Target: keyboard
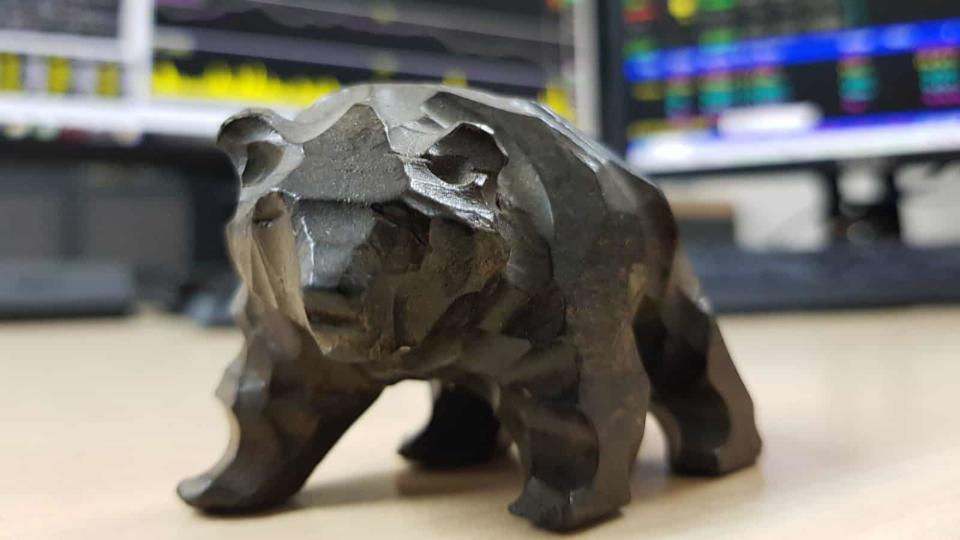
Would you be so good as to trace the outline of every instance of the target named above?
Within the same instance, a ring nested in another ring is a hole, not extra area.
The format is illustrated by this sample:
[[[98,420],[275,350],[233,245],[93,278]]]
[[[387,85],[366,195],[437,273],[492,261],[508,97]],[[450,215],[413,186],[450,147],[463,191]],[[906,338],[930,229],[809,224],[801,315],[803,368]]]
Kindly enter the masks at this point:
[[[790,252],[750,252],[731,247],[691,247],[688,252],[697,274],[716,312],[725,313],[863,308],[960,303],[960,246],[939,248],[911,248],[898,243],[866,246],[838,245],[819,252],[794,253]]]

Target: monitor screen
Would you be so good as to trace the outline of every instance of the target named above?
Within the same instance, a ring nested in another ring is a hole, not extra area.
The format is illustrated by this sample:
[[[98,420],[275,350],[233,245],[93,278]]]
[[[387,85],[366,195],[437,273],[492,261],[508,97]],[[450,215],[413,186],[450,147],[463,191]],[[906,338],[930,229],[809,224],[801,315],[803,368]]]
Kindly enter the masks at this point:
[[[572,0],[159,0],[0,0],[0,123],[8,136],[40,129],[211,137],[225,117],[246,106],[269,106],[289,115],[345,85],[368,81],[428,81],[471,86],[540,100],[562,115],[573,116],[573,47]]]
[[[623,84],[622,129],[629,160],[644,172],[693,171],[866,157],[960,150],[960,1],[928,0],[624,0],[618,23],[623,53],[621,71],[611,76]]]

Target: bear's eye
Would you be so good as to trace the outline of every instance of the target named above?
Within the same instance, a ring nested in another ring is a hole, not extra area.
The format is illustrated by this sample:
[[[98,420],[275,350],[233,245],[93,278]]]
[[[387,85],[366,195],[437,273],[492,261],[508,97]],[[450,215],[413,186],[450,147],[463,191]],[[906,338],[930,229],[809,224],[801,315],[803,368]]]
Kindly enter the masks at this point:
[[[413,213],[406,207],[402,205],[393,203],[379,204],[372,204],[371,209],[380,219],[393,226],[410,232],[417,241],[422,245],[428,245],[429,219],[424,216]]]
[[[429,170],[437,177],[447,183],[455,185],[461,185],[469,183],[473,179],[474,173],[470,168],[470,164],[468,160],[465,156],[455,155],[440,155],[436,156],[430,156],[428,163]]]

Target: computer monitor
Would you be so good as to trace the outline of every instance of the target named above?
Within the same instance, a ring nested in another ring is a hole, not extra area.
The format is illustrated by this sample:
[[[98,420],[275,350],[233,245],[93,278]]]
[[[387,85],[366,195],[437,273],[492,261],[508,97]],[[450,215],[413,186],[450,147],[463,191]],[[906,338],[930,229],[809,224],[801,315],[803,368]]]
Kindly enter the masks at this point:
[[[269,106],[289,115],[345,84],[367,81],[441,81],[538,99],[563,115],[573,116],[573,73],[572,0],[227,0],[0,0],[0,124],[9,136],[38,128],[109,133],[211,137],[225,117],[248,105]]]
[[[960,2],[940,0],[616,0],[605,4],[606,55],[604,132],[608,142],[624,150],[630,162],[646,173],[677,173],[840,160],[852,158],[925,154],[960,150]]]

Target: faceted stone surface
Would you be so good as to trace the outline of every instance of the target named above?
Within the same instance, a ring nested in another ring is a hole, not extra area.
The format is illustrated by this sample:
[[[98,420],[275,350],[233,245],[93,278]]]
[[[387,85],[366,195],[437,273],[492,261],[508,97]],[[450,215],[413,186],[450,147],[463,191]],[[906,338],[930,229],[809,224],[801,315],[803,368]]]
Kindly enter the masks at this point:
[[[224,123],[218,142],[234,163],[242,183],[238,211],[226,230],[230,251],[243,283],[236,302],[237,319],[247,342],[225,375],[217,394],[235,417],[232,443],[212,470],[181,483],[177,491],[187,503],[209,512],[249,512],[281,503],[298,490],[320,460],[387,385],[409,378],[436,381],[437,395],[430,424],[400,449],[405,457],[426,467],[453,467],[491,460],[512,440],[518,449],[526,485],[509,510],[547,529],[570,529],[607,517],[630,500],[629,479],[649,409],[664,427],[673,468],[680,473],[719,475],[752,464],[760,450],[751,401],[730,358],[714,318],[678,246],[676,225],[663,194],[608,152],[535,103],[435,85],[387,84],[352,87],[323,99],[291,121],[265,110],[247,110]]]

